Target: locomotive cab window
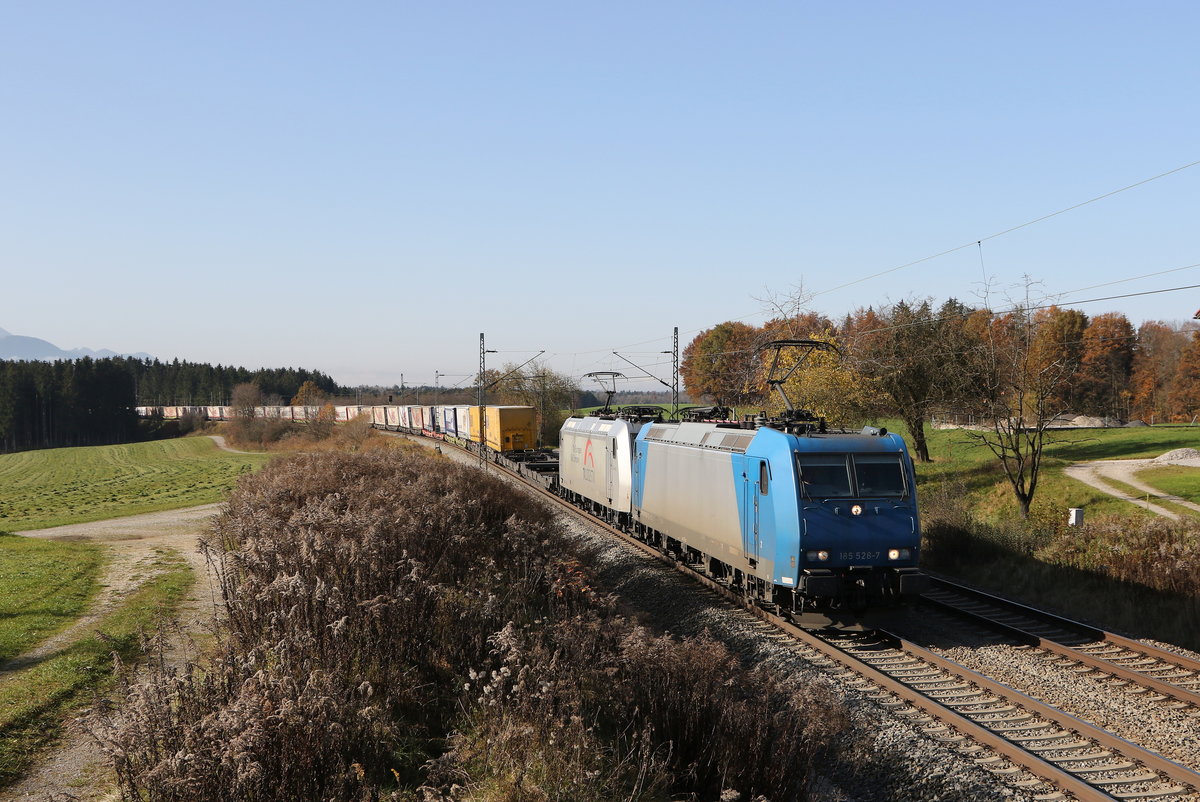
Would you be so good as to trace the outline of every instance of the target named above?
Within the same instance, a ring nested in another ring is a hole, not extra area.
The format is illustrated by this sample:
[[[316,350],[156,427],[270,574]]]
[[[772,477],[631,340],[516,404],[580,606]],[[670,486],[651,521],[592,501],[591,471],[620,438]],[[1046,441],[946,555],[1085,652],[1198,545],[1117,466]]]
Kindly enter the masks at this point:
[[[804,495],[809,498],[844,498],[851,497],[853,493],[846,455],[810,454],[797,453],[796,457],[800,472],[801,486]]]
[[[854,456],[853,462],[859,497],[904,497],[906,493],[904,473],[899,454],[860,454]]]
[[[764,462],[760,462],[760,467],[759,490],[761,495],[767,495],[769,487],[769,476],[768,463]]]

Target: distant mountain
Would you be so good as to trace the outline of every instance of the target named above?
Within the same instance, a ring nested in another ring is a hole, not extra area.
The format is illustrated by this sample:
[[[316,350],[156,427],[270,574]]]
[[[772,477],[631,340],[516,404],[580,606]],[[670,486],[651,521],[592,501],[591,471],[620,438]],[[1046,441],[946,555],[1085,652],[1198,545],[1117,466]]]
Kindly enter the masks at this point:
[[[62,349],[43,339],[27,336],[11,334],[4,329],[0,329],[0,359],[31,360],[51,361],[77,359],[85,356],[97,359],[121,356],[128,356],[140,359],[153,358],[142,351],[134,354],[120,354],[110,349],[95,350],[88,348]]]

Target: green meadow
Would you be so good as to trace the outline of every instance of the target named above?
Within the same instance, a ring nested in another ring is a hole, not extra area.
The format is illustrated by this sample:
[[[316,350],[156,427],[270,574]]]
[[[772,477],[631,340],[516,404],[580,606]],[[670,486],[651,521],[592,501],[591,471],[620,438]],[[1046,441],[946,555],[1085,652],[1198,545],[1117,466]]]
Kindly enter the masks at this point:
[[[0,533],[0,666],[71,623],[82,613],[95,590],[98,576],[104,562],[103,547],[87,542],[62,542],[19,537]]]
[[[1163,427],[1057,430],[1049,434],[1032,511],[1037,514],[1066,514],[1070,507],[1084,507],[1089,514],[1146,516],[1151,514],[1066,476],[1063,469],[1076,463],[1100,460],[1148,459],[1178,448],[1200,448],[1200,427]],[[932,463],[916,464],[919,485],[949,490],[965,498],[973,513],[983,520],[995,522],[1018,515],[1018,507],[998,459],[967,432],[959,429],[927,429]],[[1150,479],[1169,474],[1173,477],[1170,487],[1163,485],[1163,490],[1189,499],[1189,494],[1173,487],[1196,494],[1200,491],[1200,469],[1176,468],[1159,475],[1157,468],[1140,474],[1140,478],[1157,487],[1161,486]],[[895,421],[887,421],[882,424],[900,434],[912,445],[903,425]]]
[[[1137,477],[1142,481],[1168,494],[1173,495],[1194,503],[1200,503],[1200,468],[1181,466],[1169,465],[1167,466],[1150,468],[1138,472]]]
[[[1042,470],[1028,521],[1023,519],[997,457],[962,430],[933,430],[928,433],[933,462],[916,465],[924,531],[922,563],[926,569],[1129,634],[1154,637],[1190,648],[1200,648],[1200,517],[1180,505],[1155,499],[1154,503],[1182,515],[1175,522],[1067,476],[1064,469],[1079,462],[1153,458],[1179,448],[1200,447],[1200,427],[1137,427],[1053,432],[1044,452]],[[1139,480],[1186,499],[1200,487],[1200,468],[1170,466],[1138,472]],[[1084,508],[1084,526],[1068,526],[1068,508]],[[1120,482],[1104,479],[1107,485],[1141,499],[1146,494]]]
[[[233,487],[239,476],[265,464],[268,454],[236,454],[218,449],[212,439],[198,437],[124,445],[43,450],[0,455],[0,531],[21,531],[184,507],[219,501]]]

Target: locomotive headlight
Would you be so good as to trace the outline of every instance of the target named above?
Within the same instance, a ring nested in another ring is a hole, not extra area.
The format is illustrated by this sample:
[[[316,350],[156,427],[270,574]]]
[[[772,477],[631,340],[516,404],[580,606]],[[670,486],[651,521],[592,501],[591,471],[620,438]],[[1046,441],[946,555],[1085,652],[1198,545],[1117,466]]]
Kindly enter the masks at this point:
[[[827,561],[829,558],[829,552],[824,550],[818,551],[807,551],[805,555],[808,562]]]
[[[911,558],[911,550],[906,548],[902,549],[890,549],[888,552],[888,560],[907,560]]]
[[[857,516],[862,515],[863,509],[861,505],[856,504],[851,507],[851,511],[852,515]]]

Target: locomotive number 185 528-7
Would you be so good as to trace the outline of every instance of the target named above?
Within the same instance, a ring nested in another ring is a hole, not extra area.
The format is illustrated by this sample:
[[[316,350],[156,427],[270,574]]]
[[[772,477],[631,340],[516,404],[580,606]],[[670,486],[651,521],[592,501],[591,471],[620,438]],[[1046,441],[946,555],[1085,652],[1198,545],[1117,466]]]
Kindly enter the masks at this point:
[[[881,552],[840,552],[838,556],[840,560],[849,561],[859,561],[857,560],[871,561],[878,560],[882,554]]]

